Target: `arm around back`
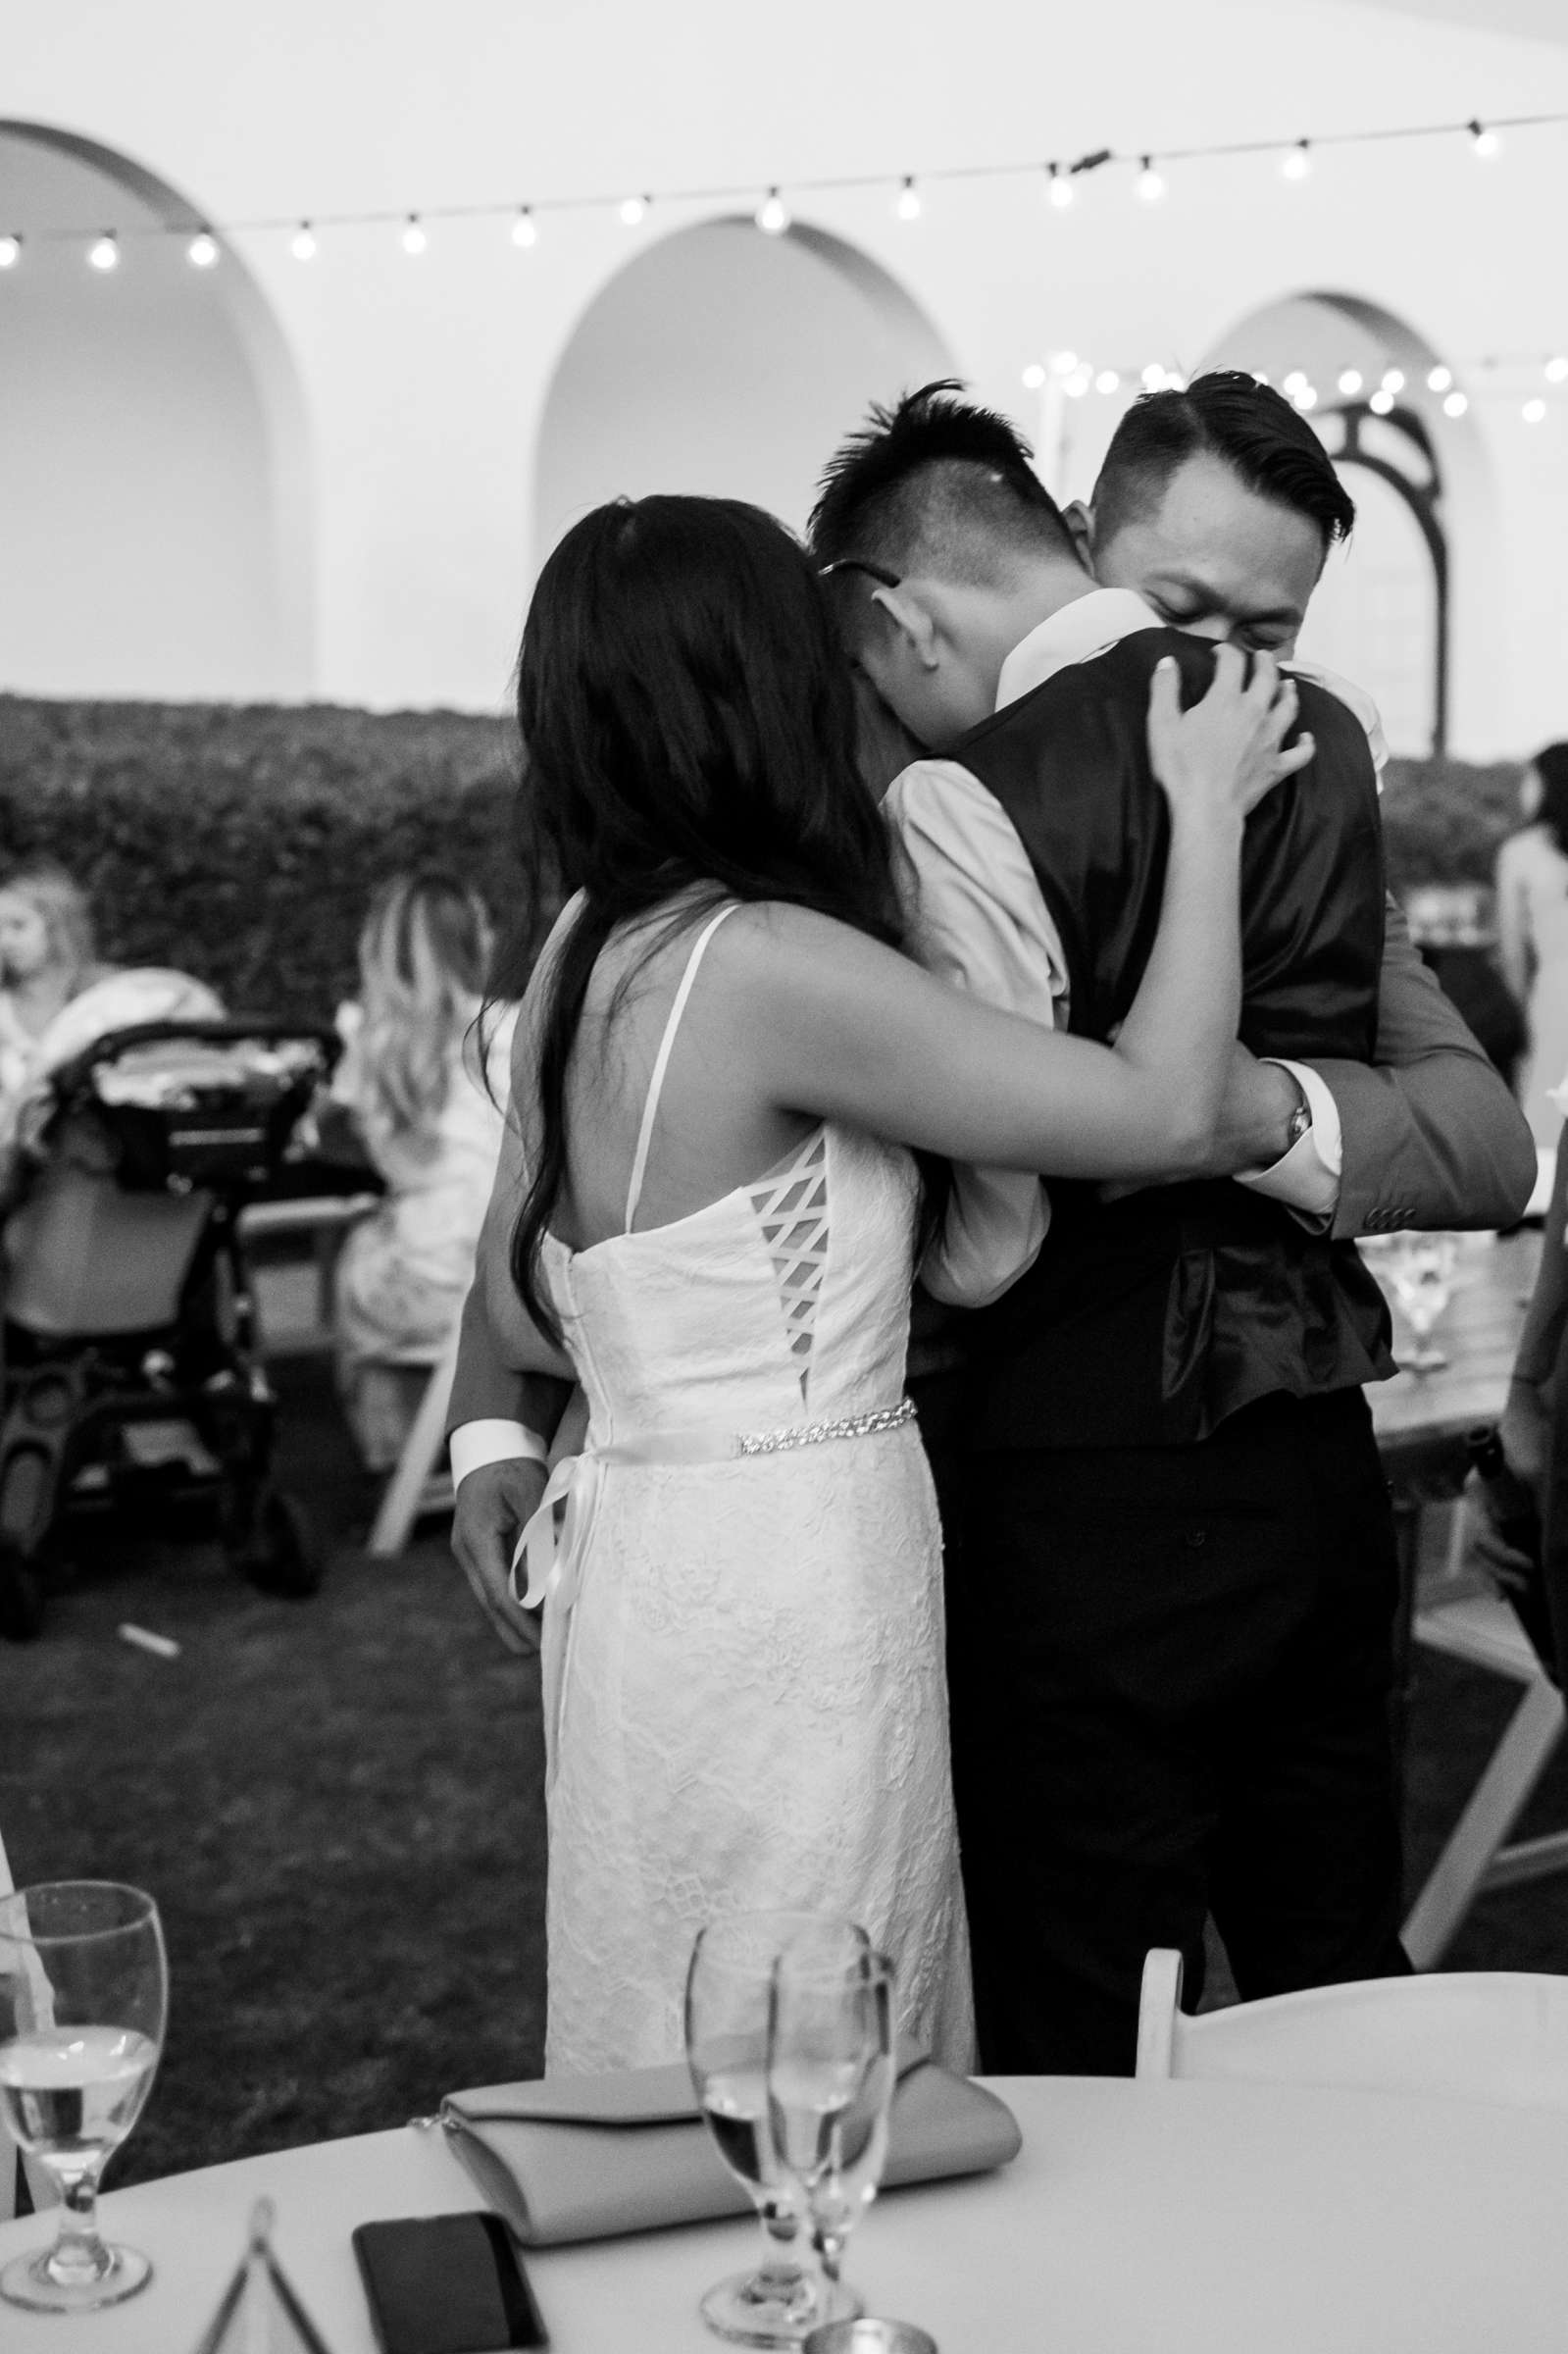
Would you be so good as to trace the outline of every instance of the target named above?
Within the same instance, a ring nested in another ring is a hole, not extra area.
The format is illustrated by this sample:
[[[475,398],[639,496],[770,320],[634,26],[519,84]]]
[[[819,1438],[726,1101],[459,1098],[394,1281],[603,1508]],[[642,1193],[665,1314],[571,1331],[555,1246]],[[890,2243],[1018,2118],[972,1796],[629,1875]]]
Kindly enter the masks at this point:
[[[1340,1114],[1343,1152],[1340,1199],[1332,1232],[1339,1238],[1407,1228],[1489,1228],[1512,1225],[1523,1212],[1536,1180],[1536,1157],[1529,1130],[1510,1092],[1420,958],[1398,907],[1391,901],[1380,988],[1377,1061],[1374,1065],[1330,1060],[1315,1065],[1331,1088]]]

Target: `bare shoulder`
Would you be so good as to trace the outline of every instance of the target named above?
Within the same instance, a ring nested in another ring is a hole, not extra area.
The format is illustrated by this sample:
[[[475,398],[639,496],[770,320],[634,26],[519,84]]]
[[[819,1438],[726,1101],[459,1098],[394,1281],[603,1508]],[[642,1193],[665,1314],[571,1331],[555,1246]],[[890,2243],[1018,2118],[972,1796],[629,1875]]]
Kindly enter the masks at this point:
[[[864,974],[868,966],[897,953],[851,925],[824,913],[787,902],[771,900],[738,904],[713,945],[732,988],[792,994],[805,987],[814,992],[838,977]]]

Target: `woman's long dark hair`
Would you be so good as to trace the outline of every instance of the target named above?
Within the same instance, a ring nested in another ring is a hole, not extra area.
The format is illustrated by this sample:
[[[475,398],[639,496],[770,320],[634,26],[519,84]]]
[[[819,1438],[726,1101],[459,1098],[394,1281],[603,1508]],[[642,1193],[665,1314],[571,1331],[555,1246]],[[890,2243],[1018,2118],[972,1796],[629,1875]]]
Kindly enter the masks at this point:
[[[567,1175],[565,1090],[571,1051],[595,962],[614,929],[682,897],[681,926],[723,900],[784,901],[822,912],[889,945],[902,946],[905,928],[889,838],[858,767],[851,679],[814,565],[786,529],[760,508],[734,500],[657,494],[599,507],[567,533],[543,568],[525,624],[518,674],[527,869],[540,891],[583,892],[585,901],[552,958],[539,1010],[535,1079],[538,1119],[531,1181],[512,1234],[511,1270],[531,1316],[555,1338],[559,1331],[538,1277],[538,1251]],[[534,909],[496,974],[495,995],[520,994],[522,960],[539,933]]]
[[[1535,821],[1544,828],[1562,853],[1568,856],[1568,742],[1556,742],[1540,751],[1532,764],[1542,786],[1542,797]]]

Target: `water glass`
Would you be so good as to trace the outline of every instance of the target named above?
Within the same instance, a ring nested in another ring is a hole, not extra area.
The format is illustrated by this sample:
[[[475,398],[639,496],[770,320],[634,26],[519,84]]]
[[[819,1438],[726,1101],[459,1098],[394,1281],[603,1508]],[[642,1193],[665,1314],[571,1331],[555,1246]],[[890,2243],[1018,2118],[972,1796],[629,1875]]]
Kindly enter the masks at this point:
[[[831,1939],[838,1951],[869,1952],[864,1932],[845,1922],[799,1911],[745,1914],[704,1928],[696,1940],[687,1979],[685,2014],[686,2050],[694,2091],[720,2155],[753,2199],[763,2224],[766,2254],[759,2270],[721,2280],[701,2301],[701,2317],[715,2333],[735,2343],[774,2347],[797,2345],[821,2318],[816,2281],[794,2253],[801,2214],[778,2171],[772,2142],[767,2082],[769,2033],[775,1968],[781,1954],[798,1938]]]
[[[1449,1359],[1431,1340],[1432,1330],[1449,1304],[1457,1255],[1457,1239],[1452,1233],[1403,1231],[1373,1241],[1369,1253],[1375,1272],[1392,1292],[1416,1346],[1399,1361],[1417,1375],[1442,1368]]]
[[[152,2273],[148,2258],[131,2249],[102,2242],[95,2224],[98,2183],[106,2159],[133,2127],[150,2090],[165,2035],[168,1980],[166,1953],[157,1907],[149,1895],[117,1882],[68,1881],[37,1885],[0,1900],[0,2116],[19,2148],[51,2175],[64,2200],[53,2246],[16,2259],[0,2275],[0,2299],[40,2312],[79,2312],[118,2302],[142,2287]]]
[[[878,2191],[885,2160],[890,2107],[897,2075],[892,1965],[868,1947],[856,1953],[829,1938],[799,1938],[781,1954],[775,1969],[768,2058],[769,2111],[777,2163],[806,2218],[825,2279],[820,2298],[824,2322],[855,2318],[865,2307],[840,2277],[843,2252],[850,2230]]]

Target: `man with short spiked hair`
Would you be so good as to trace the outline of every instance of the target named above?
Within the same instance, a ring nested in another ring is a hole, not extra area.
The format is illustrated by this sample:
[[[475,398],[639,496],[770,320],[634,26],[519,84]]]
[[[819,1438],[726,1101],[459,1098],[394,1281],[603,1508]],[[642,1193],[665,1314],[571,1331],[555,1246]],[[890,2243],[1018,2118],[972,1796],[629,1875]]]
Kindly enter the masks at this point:
[[[954,1755],[985,2066],[1027,2073],[1130,2071],[1142,1957],[1150,1945],[1181,1947],[1195,2000],[1212,1912],[1243,1996],[1402,1970],[1397,1775],[1388,1728],[1396,1576],[1390,1511],[1361,1385],[1391,1370],[1385,1308],[1349,1238],[1398,1226],[1492,1226],[1518,1215],[1535,1170],[1517,1110],[1386,909],[1373,757],[1362,719],[1303,670],[1299,693],[1316,757],[1249,820],[1245,874],[1245,997],[1228,1137],[1209,1177],[1108,1200],[1093,1188],[966,1171],[928,1274],[939,1294],[945,1253],[994,1270],[995,1304],[962,1322],[960,1371],[926,1385],[952,1545],[948,1585]],[[1010,423],[937,383],[872,416],[831,462],[811,527],[856,668],[929,755],[896,779],[886,808],[910,854],[931,962],[999,1004],[1102,1040],[1115,1032],[1146,960],[1163,870],[1164,821],[1145,747],[1147,682],[1159,657],[1177,654],[1188,698],[1203,690],[1219,639],[1289,655],[1330,545],[1350,527],[1351,505],[1309,427],[1266,387],[1227,375],[1135,406],[1087,507],[1060,514]]]

